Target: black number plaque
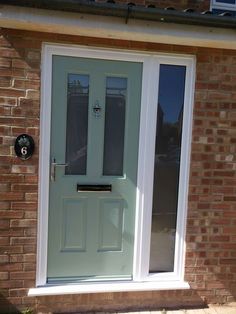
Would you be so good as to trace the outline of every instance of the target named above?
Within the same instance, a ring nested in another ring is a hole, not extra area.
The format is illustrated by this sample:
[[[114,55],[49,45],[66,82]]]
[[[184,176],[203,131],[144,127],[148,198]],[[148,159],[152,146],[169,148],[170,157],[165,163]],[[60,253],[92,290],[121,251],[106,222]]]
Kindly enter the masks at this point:
[[[16,156],[23,160],[27,160],[28,159],[32,156],[34,151],[34,147],[35,147],[33,138],[29,135],[25,134],[21,134],[16,138],[14,147],[15,149]]]

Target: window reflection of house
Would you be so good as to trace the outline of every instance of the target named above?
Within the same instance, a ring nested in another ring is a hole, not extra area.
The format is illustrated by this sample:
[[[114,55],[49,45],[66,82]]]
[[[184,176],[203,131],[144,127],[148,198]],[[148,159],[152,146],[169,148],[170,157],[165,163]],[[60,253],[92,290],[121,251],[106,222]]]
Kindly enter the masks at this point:
[[[125,87],[115,86],[117,82],[114,78],[107,78],[107,84],[112,86],[107,86],[106,91],[105,123],[104,140],[104,148],[103,167],[103,171],[104,175],[123,175],[123,161],[124,147],[125,125],[126,96],[126,83],[126,79],[117,78],[120,83],[122,80]]]
[[[185,69],[177,67],[163,66],[163,80],[160,85],[161,100],[158,105],[155,155],[153,197],[152,229],[151,244],[150,267],[150,272],[160,272],[173,271],[174,263],[175,239],[176,223],[178,199],[179,175],[180,165],[181,143],[182,132],[183,110],[183,89],[177,89],[174,85],[176,79],[181,78],[184,83],[183,77],[185,76]],[[178,100],[174,104],[168,94],[172,92],[169,90],[169,81],[171,75],[173,92]]]
[[[86,174],[87,141],[88,119],[89,86],[87,85],[83,86],[79,79],[68,82],[67,102],[67,121],[66,144],[66,162],[68,163],[68,167],[66,169],[67,174]]]

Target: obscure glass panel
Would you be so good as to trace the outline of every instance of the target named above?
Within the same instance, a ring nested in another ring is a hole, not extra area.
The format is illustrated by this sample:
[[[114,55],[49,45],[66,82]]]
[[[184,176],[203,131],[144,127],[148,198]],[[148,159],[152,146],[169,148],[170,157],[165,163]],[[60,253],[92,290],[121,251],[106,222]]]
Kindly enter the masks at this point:
[[[66,174],[73,174],[84,175],[86,174],[87,156],[87,144],[88,122],[88,112],[89,90],[89,76],[80,74],[68,74],[67,106],[67,119],[66,142],[66,162],[68,165],[66,168]]]
[[[174,262],[175,239],[178,196],[180,161],[181,146],[182,126],[184,98],[186,66],[166,65],[160,65],[159,91],[156,136],[155,159],[153,197],[152,226],[151,235],[150,266],[150,272],[164,272],[173,271]]]
[[[106,82],[106,99],[105,122],[104,145],[103,170],[103,175],[123,175],[123,162],[124,144],[125,122],[126,95],[127,91],[127,78],[111,77],[107,77]]]

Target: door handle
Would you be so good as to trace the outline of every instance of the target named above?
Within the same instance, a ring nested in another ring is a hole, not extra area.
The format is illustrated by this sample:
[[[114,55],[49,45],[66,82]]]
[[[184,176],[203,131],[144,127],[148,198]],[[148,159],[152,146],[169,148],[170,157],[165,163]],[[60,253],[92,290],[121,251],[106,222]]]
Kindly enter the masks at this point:
[[[51,162],[50,178],[53,183],[55,180],[56,171],[56,167],[66,167],[69,165],[66,163],[57,163],[55,159],[54,157],[53,162]]]

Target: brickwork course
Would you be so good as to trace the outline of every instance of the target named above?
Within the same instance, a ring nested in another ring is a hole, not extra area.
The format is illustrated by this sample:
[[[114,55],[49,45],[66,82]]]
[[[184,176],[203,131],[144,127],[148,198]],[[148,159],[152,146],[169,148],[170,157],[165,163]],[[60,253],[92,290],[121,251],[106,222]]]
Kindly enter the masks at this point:
[[[114,2],[122,4],[127,4],[131,3],[142,6],[147,6],[152,5],[158,8],[174,8],[178,10],[185,10],[190,8],[196,11],[197,12],[202,12],[206,10],[209,10],[210,6],[210,0],[180,0],[176,1],[170,0],[139,0],[131,1],[123,0],[119,0]],[[104,2],[103,0],[99,0],[96,2]]]
[[[6,29],[0,29],[0,207],[0,313],[13,313],[21,310],[32,309],[37,313],[74,313],[104,311],[119,311],[139,309],[155,309],[187,307],[200,307],[212,303],[226,303],[235,302],[236,298],[236,157],[236,50],[230,50],[160,44],[130,41],[73,36]],[[28,289],[35,286],[37,235],[39,139],[40,131],[40,70],[42,42],[86,45],[144,51],[189,54],[196,56],[196,77],[193,122],[186,242],[185,279],[190,285],[190,290],[105,293],[33,297],[27,297]],[[15,137],[22,133],[30,134],[35,140],[36,151],[31,159],[23,162],[15,156],[14,147]],[[208,9],[209,1],[176,1],[173,5],[180,10],[190,6],[200,10]],[[150,1],[159,7],[173,6],[172,1]]]

